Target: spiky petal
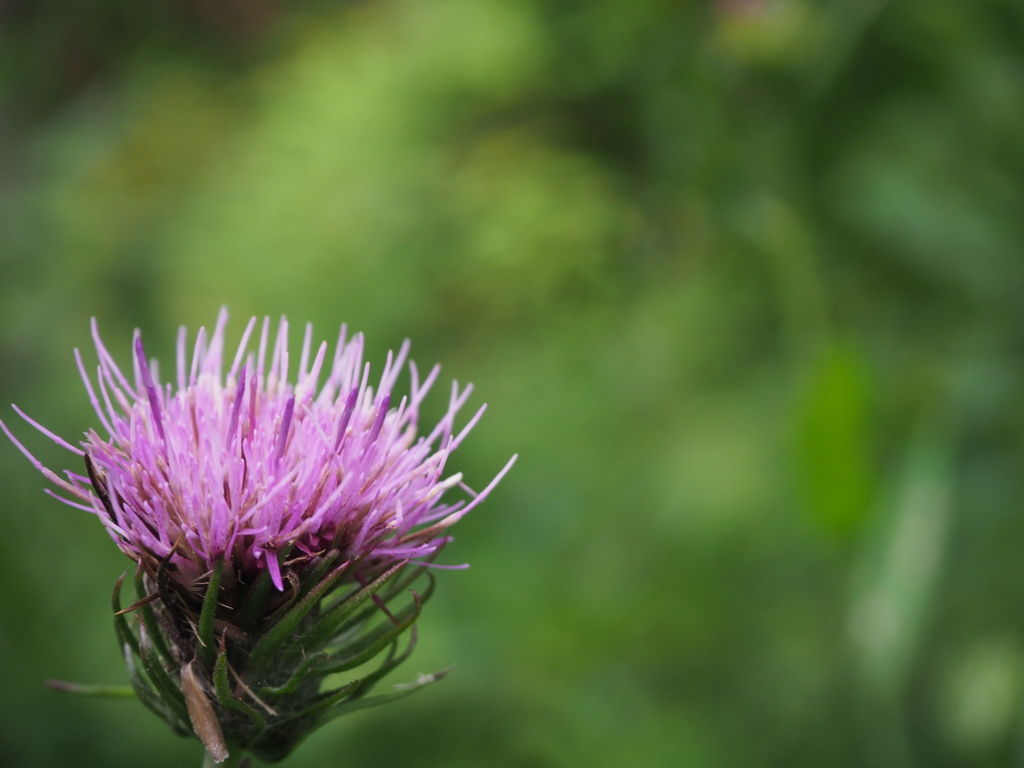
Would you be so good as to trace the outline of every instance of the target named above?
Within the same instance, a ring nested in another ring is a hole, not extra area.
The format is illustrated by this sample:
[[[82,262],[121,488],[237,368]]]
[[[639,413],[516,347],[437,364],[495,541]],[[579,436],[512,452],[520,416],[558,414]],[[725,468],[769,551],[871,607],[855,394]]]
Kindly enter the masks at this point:
[[[83,380],[105,434],[90,430],[78,450],[32,421],[28,421],[64,447],[87,456],[90,467],[85,475],[69,471],[64,479],[46,469],[2,426],[18,447],[68,496],[66,503],[94,510],[123,552],[152,571],[165,559],[176,579],[185,584],[204,577],[218,560],[227,564],[226,585],[267,568],[278,590],[283,588],[281,561],[336,549],[346,556],[371,550],[371,559],[416,560],[430,556],[445,540],[446,528],[482,501],[513,463],[509,462],[484,490],[465,501],[444,502],[444,492],[461,481],[444,475],[447,460],[485,410],[482,406],[459,433],[455,433],[455,417],[472,390],[453,383],[446,414],[427,435],[417,435],[420,404],[439,375],[436,366],[421,383],[415,364],[409,362],[412,390],[393,408],[395,382],[407,362],[408,342],[388,358],[375,387],[371,385],[369,365],[363,363],[363,335],[348,337],[344,325],[332,356],[325,341],[312,353],[312,328],[307,327],[297,372],[291,377],[287,322],[283,317],[272,339],[268,318],[263,321],[255,355],[247,348],[258,321],[251,319],[229,366],[225,366],[224,343],[227,314],[223,309],[210,336],[201,328],[189,357],[184,330],[178,336],[176,387],[160,383],[155,366],[148,361],[138,331],[134,339],[131,375],[122,372],[101,340],[94,320],[92,330],[99,362],[93,380],[75,350]]]

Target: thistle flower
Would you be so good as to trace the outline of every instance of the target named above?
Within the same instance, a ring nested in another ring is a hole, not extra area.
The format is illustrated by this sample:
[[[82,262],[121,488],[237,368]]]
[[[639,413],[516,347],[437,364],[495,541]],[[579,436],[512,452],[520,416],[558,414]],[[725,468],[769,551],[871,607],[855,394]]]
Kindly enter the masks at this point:
[[[42,465],[0,421],[0,428],[62,495],[47,491],[68,505],[96,514],[118,547],[135,562],[136,603],[120,609],[121,579],[114,590],[115,626],[136,695],[182,735],[196,734],[214,763],[248,752],[270,762],[283,758],[314,728],[338,715],[405,695],[440,677],[430,674],[389,694],[367,697],[375,683],[408,656],[416,642],[414,623],[433,586],[432,559],[449,539],[448,528],[482,501],[511,467],[515,456],[481,492],[473,493],[458,474],[445,475],[447,460],[482,416],[482,407],[457,431],[454,420],[472,390],[453,383],[446,413],[426,435],[418,436],[419,407],[440,373],[435,366],[423,381],[410,361],[411,392],[394,407],[392,391],[407,360],[409,341],[387,359],[375,389],[363,359],[363,337],[342,330],[332,356],[325,341],[313,353],[312,328],[307,325],[294,384],[291,380],[287,322],[283,317],[272,340],[269,319],[264,319],[255,355],[248,348],[258,320],[252,318],[225,373],[224,337],[228,314],[222,309],[212,335],[200,329],[189,361],[185,328],[178,335],[176,386],[160,383],[156,362],[147,361],[139,332],[135,334],[130,379],[119,368],[91,324],[99,362],[94,383],[76,349],[76,361],[103,432],[90,430],[77,448],[14,408],[28,423],[84,461],[85,473],[66,470],[63,477]],[[362,675],[337,688],[324,689],[325,676],[348,670]],[[450,502],[444,498],[458,486],[470,499]],[[422,595],[409,587],[420,578],[428,582]]]

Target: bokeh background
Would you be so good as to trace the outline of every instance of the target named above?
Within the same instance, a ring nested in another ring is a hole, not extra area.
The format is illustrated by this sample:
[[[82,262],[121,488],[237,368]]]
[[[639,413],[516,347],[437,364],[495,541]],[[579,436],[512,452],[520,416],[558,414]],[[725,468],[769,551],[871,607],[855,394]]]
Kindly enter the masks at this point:
[[[421,623],[421,646],[393,682],[458,662],[454,676],[406,701],[339,720],[307,740],[287,765],[468,767],[1007,766],[1024,764],[1024,299],[1024,5],[1017,0],[385,0],[359,3],[268,0],[6,0],[0,3],[0,392],[4,419],[49,467],[67,467],[72,459],[5,408],[10,401],[72,440],[94,423],[71,357],[76,345],[89,354],[88,318],[95,316],[114,355],[127,362],[132,328],[142,328],[149,353],[171,362],[176,327],[208,325],[227,304],[236,341],[248,315],[286,316],[332,340],[341,321],[366,332],[372,363],[410,336],[415,360],[478,386],[473,402],[491,407],[455,462],[479,488],[517,451],[521,460],[487,504],[461,523],[446,558],[473,568],[446,574]],[[111,586],[127,564],[94,519],[43,496],[44,482],[9,444],[0,446],[0,749],[5,766],[199,766],[199,743],[176,738],[137,702],[78,699],[43,688],[45,678],[124,683],[108,608]]]

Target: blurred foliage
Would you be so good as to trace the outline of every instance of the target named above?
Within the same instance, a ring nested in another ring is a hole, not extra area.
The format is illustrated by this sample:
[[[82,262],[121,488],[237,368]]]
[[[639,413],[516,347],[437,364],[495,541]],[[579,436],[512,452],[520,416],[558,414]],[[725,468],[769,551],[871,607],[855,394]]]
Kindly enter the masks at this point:
[[[223,303],[235,317],[282,313],[332,339],[340,321],[365,331],[375,364],[407,335],[420,363],[444,362],[444,375],[474,381],[491,410],[462,451],[458,466],[479,486],[516,450],[522,459],[487,506],[465,520],[447,557],[473,563],[470,572],[447,574],[421,625],[420,668],[460,667],[443,685],[387,709],[357,714],[314,736],[288,764],[460,766],[1002,766],[1021,762],[1024,572],[1019,565],[1024,484],[1024,225],[1024,7],[1016,0],[716,0],[398,0],[352,3],[201,0],[5,1],[0,13],[0,391],[58,433],[72,437],[92,424],[70,349],[89,346],[88,317],[96,315],[108,344],[125,360],[132,326],[144,329],[150,351],[170,363],[175,326],[210,324]],[[123,682],[108,609],[109,591],[125,563],[95,520],[49,501],[20,455],[2,449],[5,536],[0,539],[0,651],[7,677],[0,740],[15,765],[196,766],[198,745],[176,739],[137,704],[73,699],[42,688],[44,678]],[[48,466],[67,467],[67,455],[19,421],[13,428]]]

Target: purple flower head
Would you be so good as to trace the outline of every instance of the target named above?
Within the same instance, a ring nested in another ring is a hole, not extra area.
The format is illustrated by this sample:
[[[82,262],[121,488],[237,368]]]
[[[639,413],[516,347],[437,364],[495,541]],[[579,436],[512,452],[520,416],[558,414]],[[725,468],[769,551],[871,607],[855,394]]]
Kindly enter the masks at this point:
[[[430,674],[389,694],[366,696],[373,687],[412,652],[416,642],[415,622],[434,586],[428,566],[448,539],[447,528],[480,503],[511,467],[514,457],[479,494],[445,469],[450,456],[481,417],[482,407],[458,429],[454,422],[471,391],[454,384],[441,422],[419,435],[419,407],[439,374],[437,366],[422,381],[415,365],[409,361],[410,392],[399,399],[392,391],[407,361],[408,343],[388,359],[373,386],[360,334],[348,339],[344,325],[332,355],[326,342],[314,349],[308,325],[294,378],[287,343],[288,323],[282,318],[275,337],[264,319],[254,354],[249,347],[258,321],[251,319],[228,366],[223,350],[227,311],[221,311],[212,335],[200,329],[190,356],[184,328],[178,333],[176,382],[163,384],[136,331],[130,376],[120,369],[92,326],[99,363],[92,378],[76,349],[76,360],[102,430],[90,430],[77,448],[14,408],[27,422],[84,461],[84,473],[66,470],[62,476],[45,467],[0,423],[7,436],[64,495],[50,492],[69,505],[96,514],[121,550],[136,562],[134,605],[120,609],[121,580],[114,589],[115,627],[135,694],[177,732],[198,736],[215,763],[238,751],[273,761],[286,756],[311,730],[339,715],[401,697],[441,677]],[[361,676],[328,691],[335,674],[352,670]],[[469,498],[449,502],[445,497],[458,486]],[[412,588],[424,575],[429,581],[422,593]]]
[[[120,548],[154,574],[163,562],[182,585],[201,579],[223,558],[225,587],[267,568],[278,591],[283,589],[282,565],[292,568],[321,553],[336,549],[345,557],[363,555],[368,562],[418,560],[434,553],[446,540],[446,529],[482,501],[510,467],[511,461],[481,493],[471,493],[458,473],[445,476],[446,461],[483,414],[484,406],[457,432],[454,419],[472,390],[453,383],[447,413],[426,435],[418,435],[419,406],[440,372],[436,366],[422,382],[415,364],[408,362],[412,390],[399,400],[392,392],[408,357],[408,340],[395,356],[390,353],[375,388],[371,383],[369,363],[363,364],[363,335],[347,338],[345,325],[331,356],[326,341],[313,350],[311,326],[307,326],[294,381],[285,318],[272,338],[269,319],[264,319],[255,355],[248,348],[258,320],[251,319],[228,366],[223,349],[227,312],[222,310],[211,336],[200,328],[189,360],[185,328],[178,335],[176,386],[159,382],[156,362],[147,361],[139,333],[135,334],[131,376],[122,372],[91,325],[99,361],[94,384],[77,350],[76,356],[85,386],[105,435],[91,429],[78,449],[19,412],[30,423],[64,447],[86,459],[87,475],[67,471],[65,480],[43,466],[3,427],[8,436],[46,477],[73,498],[62,501],[96,513]],[[455,485],[470,493],[471,501],[446,503],[442,497]]]

